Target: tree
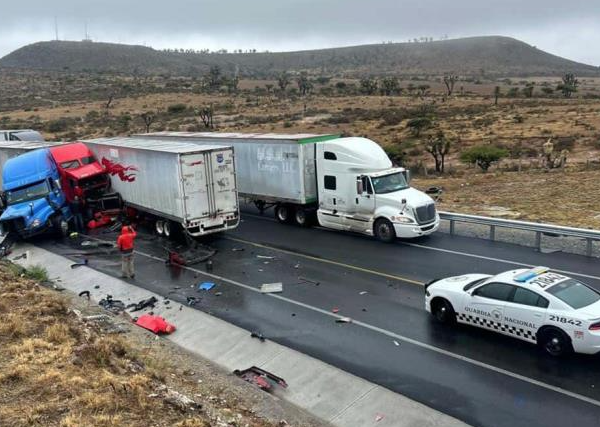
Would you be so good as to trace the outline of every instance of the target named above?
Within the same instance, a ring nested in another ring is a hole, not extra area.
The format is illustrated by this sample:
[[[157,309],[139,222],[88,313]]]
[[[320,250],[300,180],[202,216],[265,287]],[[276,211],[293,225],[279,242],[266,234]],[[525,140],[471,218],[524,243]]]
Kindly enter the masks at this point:
[[[445,170],[445,159],[450,150],[451,143],[450,139],[447,138],[442,130],[439,130],[436,135],[429,138],[425,147],[426,151],[432,155],[435,161],[435,166],[436,172],[443,174]]]
[[[308,94],[309,94],[313,87],[313,85],[308,78],[308,76],[306,72],[302,72],[298,78],[297,81],[298,89],[301,95],[304,96]]]
[[[408,121],[407,126],[411,131],[411,132],[415,137],[419,137],[422,131],[427,129],[432,126],[432,120],[427,117],[417,117],[419,118],[414,118]]]
[[[443,79],[445,86],[446,84],[447,91],[447,95],[450,96],[452,95],[456,81],[458,80],[458,76],[453,74],[445,74]]]
[[[115,95],[112,91],[110,94],[109,92],[108,98],[104,106],[106,114],[108,114],[115,96]]]
[[[210,67],[207,77],[207,81],[208,87],[212,90],[217,88],[221,85],[222,81],[221,70],[219,66],[215,65]]]
[[[238,75],[234,75],[233,77],[225,80],[225,83],[227,87],[228,91],[228,93],[235,93],[238,91],[239,79]]]
[[[381,91],[382,95],[389,96],[396,95],[394,94],[400,93],[401,90],[398,78],[396,77],[386,77],[381,80]]]
[[[285,92],[287,87],[290,83],[290,77],[288,73],[284,71],[278,76],[277,81],[279,87],[282,92]]]
[[[201,108],[202,109],[195,109],[194,111],[195,115],[199,116],[203,123],[206,128],[214,129],[213,116],[213,108],[211,104],[210,106]]]
[[[156,114],[152,111],[148,111],[141,114],[140,116],[143,121],[145,125],[145,128],[147,134],[148,132],[149,134],[151,125],[155,122],[156,118]]]
[[[461,153],[460,158],[464,163],[474,164],[481,168],[483,172],[487,172],[492,164],[499,161],[508,155],[508,150],[494,146],[486,145],[479,145],[466,150]]]
[[[494,105],[498,105],[498,100],[501,94],[501,90],[500,86],[496,86],[494,90],[494,96],[495,102],[494,100]]]
[[[430,88],[430,85],[424,84],[423,85],[419,85],[417,88],[419,92],[419,94],[421,98],[425,96],[428,92]]]
[[[523,93],[526,98],[532,98],[535,84],[532,82],[530,82],[526,84],[526,86],[522,90]]]
[[[562,83],[557,86],[557,90],[562,91],[564,98],[570,98],[573,93],[577,92],[577,88],[579,84],[578,80],[573,73],[566,73],[562,79]]]
[[[272,90],[274,86],[273,84],[266,84],[265,87],[267,91],[267,95],[268,94],[270,95]]]
[[[360,85],[361,91],[367,95],[373,95],[377,92],[378,84],[377,80],[375,78],[371,77],[365,77],[360,80]]]

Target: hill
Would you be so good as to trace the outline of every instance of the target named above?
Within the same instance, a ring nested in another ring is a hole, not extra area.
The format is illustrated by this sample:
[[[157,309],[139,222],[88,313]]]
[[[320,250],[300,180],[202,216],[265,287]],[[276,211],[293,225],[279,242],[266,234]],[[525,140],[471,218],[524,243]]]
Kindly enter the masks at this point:
[[[191,53],[158,51],[149,47],[106,43],[62,41],[40,42],[23,47],[0,59],[0,67],[29,69],[135,73],[144,74],[171,73],[181,75],[199,75],[215,64],[229,72],[239,70],[240,74],[247,77],[262,77],[271,76],[284,70],[295,71],[305,70],[317,73],[353,76],[370,74],[435,75],[451,72],[466,76],[558,76],[570,71],[582,76],[600,76],[600,68],[564,59],[540,50],[523,42],[507,37],[489,36],[420,43],[390,43],[292,52],[260,53]]]

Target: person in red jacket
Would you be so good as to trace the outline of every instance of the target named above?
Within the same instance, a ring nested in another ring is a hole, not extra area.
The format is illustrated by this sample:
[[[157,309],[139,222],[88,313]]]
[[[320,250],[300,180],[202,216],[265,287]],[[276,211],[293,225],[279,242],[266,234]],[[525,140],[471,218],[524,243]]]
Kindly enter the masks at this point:
[[[133,259],[134,261],[134,241],[137,235],[137,234],[130,224],[124,224],[120,234],[117,239],[117,245],[121,253],[122,267],[122,278],[134,278],[135,276]]]

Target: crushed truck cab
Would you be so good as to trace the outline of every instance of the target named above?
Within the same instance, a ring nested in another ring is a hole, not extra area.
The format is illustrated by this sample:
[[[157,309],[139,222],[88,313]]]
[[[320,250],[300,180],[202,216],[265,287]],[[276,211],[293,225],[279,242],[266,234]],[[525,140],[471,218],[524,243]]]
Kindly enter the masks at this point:
[[[23,238],[27,238],[53,230],[65,235],[68,230],[68,224],[72,216],[64,194],[61,189],[60,176],[57,166],[52,157],[49,149],[45,148],[32,151],[10,159],[5,164],[2,171],[2,189],[4,193],[7,206],[0,218],[0,226],[3,233],[12,232]]]

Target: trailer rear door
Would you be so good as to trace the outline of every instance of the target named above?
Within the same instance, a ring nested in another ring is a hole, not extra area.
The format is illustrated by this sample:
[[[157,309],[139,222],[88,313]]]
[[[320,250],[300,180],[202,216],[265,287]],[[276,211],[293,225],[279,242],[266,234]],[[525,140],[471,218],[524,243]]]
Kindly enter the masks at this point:
[[[235,174],[233,150],[229,147],[221,150],[217,149],[208,153],[209,160],[209,192],[212,197],[212,205],[211,214],[215,216],[222,213],[230,213],[238,211],[237,198],[236,179]]]
[[[209,206],[208,185],[206,173],[206,153],[200,153],[198,154],[189,154],[181,156],[181,165],[183,190],[186,219],[188,221],[208,216],[210,212]]]

